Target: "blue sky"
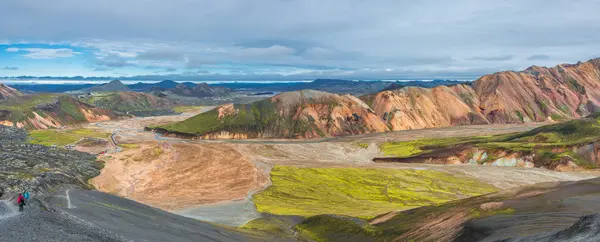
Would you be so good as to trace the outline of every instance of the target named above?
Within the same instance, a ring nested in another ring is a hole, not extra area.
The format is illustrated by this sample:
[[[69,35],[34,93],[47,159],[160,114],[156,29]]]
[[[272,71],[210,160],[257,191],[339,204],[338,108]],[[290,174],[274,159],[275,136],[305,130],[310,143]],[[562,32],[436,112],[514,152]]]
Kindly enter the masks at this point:
[[[532,65],[554,65],[600,57],[600,29],[599,0],[537,0],[523,1],[459,0],[455,1],[427,0],[420,1],[390,0],[367,1],[357,0],[225,0],[221,1],[203,0],[192,1],[186,0],[136,0],[122,1],[30,0],[26,1],[7,1],[0,10],[0,76],[122,76],[154,79],[217,80],[307,80],[320,78],[369,79],[426,79],[439,78],[474,79],[481,75],[504,70],[520,70]]]

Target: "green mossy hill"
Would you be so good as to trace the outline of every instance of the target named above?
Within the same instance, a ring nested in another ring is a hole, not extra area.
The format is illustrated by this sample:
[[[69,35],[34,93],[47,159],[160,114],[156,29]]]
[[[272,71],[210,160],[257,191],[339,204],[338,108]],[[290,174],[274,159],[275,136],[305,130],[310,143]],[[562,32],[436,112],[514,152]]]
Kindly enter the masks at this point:
[[[90,95],[79,95],[78,97],[80,101],[87,103],[91,105],[121,113],[136,112],[144,112],[165,110],[173,112],[171,104],[168,100],[144,93],[134,92],[106,92],[104,93],[94,93]]]
[[[333,214],[367,218],[389,211],[410,209],[416,207],[441,203],[448,201],[498,191],[495,187],[467,177],[457,176],[442,172],[423,170],[372,169],[358,168],[301,168],[281,166],[275,166],[271,172],[272,186],[254,196],[253,200],[259,212],[281,215],[313,216],[323,214]]]
[[[233,114],[227,115],[222,118],[218,118],[219,112],[217,108],[197,115],[193,117],[180,122],[170,124],[161,126],[151,127],[164,129],[170,132],[174,132],[198,135],[203,135],[208,133],[226,130],[232,133],[255,133],[264,132],[269,129],[272,124],[281,119],[277,114],[275,106],[270,100],[263,100],[249,104],[235,104],[234,109],[239,111]]]
[[[338,241],[364,241],[362,242],[375,241],[383,232],[370,225],[365,221],[360,219],[342,216],[330,215],[316,215],[305,220],[301,223],[295,226],[295,230],[298,232],[301,239],[306,239],[319,242]]]
[[[259,234],[266,235],[270,237],[293,238],[295,233],[293,227],[305,219],[301,217],[291,216],[280,216],[265,214],[260,218],[255,219],[238,228],[244,231]]]
[[[361,101],[354,98],[313,90],[303,90],[299,91],[286,92],[270,98],[247,104],[228,104],[207,112],[199,114],[184,121],[160,126],[150,126],[145,129],[161,133],[172,133],[184,136],[198,137],[227,131],[231,134],[243,134],[242,136],[250,138],[313,138],[333,136],[348,134],[360,134],[375,131],[377,124],[372,124],[364,117],[372,115],[372,111]]]
[[[36,95],[28,95],[16,98],[4,100],[0,101],[0,110],[4,110],[9,112],[9,115],[6,117],[1,117],[5,120],[8,120],[14,122],[24,121],[27,117],[32,117],[32,112],[35,111],[37,106],[45,104],[53,103],[57,101],[59,97],[64,96],[59,94],[38,94]]]
[[[447,241],[439,238],[457,231],[465,223],[471,220],[499,215],[505,216],[514,214],[516,210],[510,207],[496,206],[481,206],[485,204],[493,204],[520,194],[526,194],[528,190],[524,190],[517,193],[493,194],[468,198],[430,206],[425,206],[405,211],[385,213],[369,220],[335,215],[319,215],[308,218],[294,227],[301,237],[316,241],[342,241],[347,242],[358,241]],[[436,227],[435,224],[453,220],[446,226]],[[433,227],[437,228],[433,231],[429,230]]]
[[[499,241],[506,237],[518,236],[527,229],[540,233],[567,227],[590,209],[597,207],[596,199],[600,182],[598,178],[574,182],[550,183],[542,183],[481,196],[473,197],[432,206],[426,206],[400,212],[383,214],[373,219],[366,221],[350,218],[341,218],[337,216],[322,215],[309,218],[295,227],[300,233],[308,235],[315,241],[471,241],[489,240],[486,237],[495,234],[494,241]],[[571,234],[576,234],[581,231],[573,230]],[[356,235],[355,239],[348,235]],[[526,241],[536,241],[534,238]],[[547,221],[542,224],[538,221]]]
[[[71,130],[66,130],[62,131],[58,130],[33,130],[29,132],[29,143],[35,144],[39,144],[48,146],[52,145],[63,146],[74,143],[84,138],[94,138],[105,139],[109,137],[111,133],[100,132],[95,130],[87,129],[73,129]]]
[[[23,124],[24,128],[31,129],[35,129],[36,125],[29,119],[36,119],[36,114],[43,118],[50,117],[56,123],[53,125],[66,125],[84,122],[88,121],[84,113],[80,110],[84,108],[94,114],[105,115],[111,117],[117,117],[112,112],[85,104],[81,102],[69,95],[59,94],[34,94],[0,101],[0,121],[9,121],[15,123],[19,123]]]
[[[444,149],[455,148],[459,149],[468,146],[476,147],[492,153],[496,151],[517,152],[525,154],[536,154],[536,159],[535,163],[537,166],[548,165],[553,162],[556,162],[565,156],[569,156],[577,164],[586,168],[594,168],[596,164],[592,164],[572,152],[570,148],[584,145],[595,142],[600,141],[600,114],[596,113],[586,117],[561,123],[546,125],[526,132],[493,136],[468,137],[433,139],[429,139],[401,142],[387,142],[380,145],[382,152],[387,156],[392,156],[400,158],[416,157],[435,153]]]
[[[226,131],[233,133],[241,133],[248,134],[249,138],[256,137],[276,137],[293,138],[304,135],[302,134],[315,132],[323,137],[326,134],[314,124],[314,120],[295,119],[290,115],[280,115],[280,111],[275,104],[270,99],[266,99],[248,104],[234,104],[235,113],[219,118],[219,112],[217,108],[197,115],[183,121],[166,125],[150,127],[152,129],[160,129],[169,132],[188,134],[199,136],[215,132]]]

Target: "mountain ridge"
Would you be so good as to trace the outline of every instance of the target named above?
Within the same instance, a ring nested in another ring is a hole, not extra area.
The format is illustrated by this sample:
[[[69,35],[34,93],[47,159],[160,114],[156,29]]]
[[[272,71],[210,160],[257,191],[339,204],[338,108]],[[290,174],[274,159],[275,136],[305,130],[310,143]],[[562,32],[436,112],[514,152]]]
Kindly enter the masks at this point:
[[[129,87],[118,80],[114,80],[107,83],[80,90],[77,92],[107,92],[126,91],[131,91]]]
[[[112,111],[93,106],[79,101],[74,97],[64,94],[35,94],[33,95],[26,95],[15,98],[0,101],[0,125],[13,126],[29,129],[43,129],[56,128],[68,125],[87,122],[95,122],[115,119],[119,116]]]
[[[215,125],[211,130],[194,129],[194,125],[203,125],[202,122],[220,123],[224,117],[237,117],[241,106],[229,105],[219,107],[217,111],[206,114],[199,114],[196,121],[185,121],[183,125],[174,124],[158,127],[148,127],[159,132],[183,134],[194,137],[211,138],[243,138],[254,137],[280,138],[284,137],[307,138],[325,137],[354,134],[475,124],[543,122],[548,121],[559,121],[583,117],[600,109],[600,59],[593,59],[586,62],[568,65],[559,65],[550,68],[542,67],[533,67],[519,72],[505,71],[483,76],[472,83],[430,88],[410,87],[384,91],[358,98],[350,95],[338,95],[334,98],[312,99],[318,101],[311,103],[306,101],[280,106],[289,98],[281,98],[316,94],[318,91],[308,90],[282,93],[271,98],[251,104],[263,107],[274,106],[248,115],[244,112],[244,122],[234,124],[245,126],[235,130],[242,133],[230,134],[233,127],[225,125]],[[332,112],[338,106],[351,106],[353,107],[340,113]],[[330,93],[320,92],[320,96],[332,97]],[[261,117],[277,117],[271,119],[261,120]],[[291,120],[286,125],[280,120]],[[270,132],[264,133],[265,126]],[[295,112],[282,112],[289,109]],[[348,103],[344,99],[353,101]]]

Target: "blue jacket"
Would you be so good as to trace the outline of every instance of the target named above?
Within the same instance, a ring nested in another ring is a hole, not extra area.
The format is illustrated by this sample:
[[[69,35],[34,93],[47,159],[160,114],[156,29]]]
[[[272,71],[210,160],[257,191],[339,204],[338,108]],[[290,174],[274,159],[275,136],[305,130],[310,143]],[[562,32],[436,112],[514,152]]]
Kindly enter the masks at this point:
[[[30,195],[27,191],[23,193],[24,198],[27,200],[30,198]]]

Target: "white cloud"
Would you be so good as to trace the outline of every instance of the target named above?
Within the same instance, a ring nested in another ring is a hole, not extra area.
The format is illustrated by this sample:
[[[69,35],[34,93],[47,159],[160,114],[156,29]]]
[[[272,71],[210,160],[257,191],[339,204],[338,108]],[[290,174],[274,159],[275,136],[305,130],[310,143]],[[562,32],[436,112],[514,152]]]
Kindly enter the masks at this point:
[[[34,59],[43,59],[64,58],[71,57],[75,55],[81,54],[83,53],[73,51],[72,49],[64,48],[53,49],[47,48],[7,48],[6,51],[11,52],[24,51],[29,53],[22,55],[27,58]]]
[[[95,56],[106,58],[104,63],[110,66],[140,65],[169,66],[179,69],[217,64],[258,65],[271,65],[278,72],[277,66],[286,65],[308,70],[331,69],[391,69],[395,71],[371,72],[377,74],[431,74],[431,70],[464,72],[458,74],[474,76],[485,74],[477,71],[521,69],[533,64],[548,65],[564,62],[574,62],[600,56],[600,24],[600,15],[596,13],[600,6],[600,1],[536,0],[507,0],[503,1],[483,0],[425,0],[421,1],[393,0],[366,1],[362,0],[228,0],[224,1],[202,0],[177,0],[165,1],[151,0],[105,1],[30,0],[26,1],[6,1],[0,11],[3,21],[16,24],[0,26],[0,32],[6,41],[39,40],[49,43],[70,43],[74,46],[91,49]]]
[[[287,55],[294,53],[294,49],[284,46],[278,45],[274,45],[266,48],[244,48],[237,51],[234,54],[238,56],[245,57],[255,58],[256,57],[279,57]]]

